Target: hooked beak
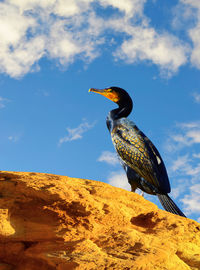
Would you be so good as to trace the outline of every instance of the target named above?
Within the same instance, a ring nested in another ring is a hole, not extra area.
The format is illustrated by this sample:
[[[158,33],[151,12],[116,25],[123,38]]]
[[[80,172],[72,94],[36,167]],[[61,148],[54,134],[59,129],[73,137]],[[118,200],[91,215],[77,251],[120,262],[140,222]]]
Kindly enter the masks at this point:
[[[101,94],[105,92],[105,89],[102,89],[90,88],[88,92],[93,92]]]
[[[112,90],[111,88],[99,89],[94,88],[90,88],[89,91],[90,92],[92,92],[100,94],[111,100],[116,103],[120,100],[120,98],[117,92],[113,91]]]

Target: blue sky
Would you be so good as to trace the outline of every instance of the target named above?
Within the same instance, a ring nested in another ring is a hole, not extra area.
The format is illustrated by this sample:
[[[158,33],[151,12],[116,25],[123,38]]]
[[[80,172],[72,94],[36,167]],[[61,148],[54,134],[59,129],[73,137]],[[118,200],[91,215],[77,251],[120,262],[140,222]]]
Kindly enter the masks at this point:
[[[102,88],[112,86],[119,86],[127,90],[133,99],[134,107],[130,117],[138,126],[154,143],[159,150],[166,164],[172,188],[172,197],[180,207],[190,218],[200,221],[200,121],[199,117],[200,105],[200,0],[159,1],[153,0],[126,0],[122,1],[106,0],[67,0],[22,1],[18,0],[0,1],[0,122],[1,126],[0,141],[0,158],[1,170],[16,171],[29,171],[51,173],[102,181],[130,190],[126,178],[116,158],[111,140],[105,124],[107,112],[115,107],[114,103],[98,95],[87,92],[90,87]],[[146,198],[160,205],[155,197],[145,195]]]

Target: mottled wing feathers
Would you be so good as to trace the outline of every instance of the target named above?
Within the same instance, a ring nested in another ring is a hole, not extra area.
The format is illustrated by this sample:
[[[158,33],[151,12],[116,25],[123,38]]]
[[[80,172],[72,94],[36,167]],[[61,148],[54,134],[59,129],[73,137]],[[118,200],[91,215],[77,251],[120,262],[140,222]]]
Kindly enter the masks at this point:
[[[112,139],[117,152],[123,161],[139,175],[157,188],[162,192],[170,193],[170,187],[168,178],[166,170],[163,162],[156,148],[146,136],[138,129],[134,123],[124,118],[123,118],[116,122],[111,134]]]
[[[158,151],[151,141],[141,132],[143,135],[146,147],[147,147],[150,158],[151,161],[157,178],[159,182],[160,190],[166,193],[170,193],[171,190],[167,172],[163,161]]]

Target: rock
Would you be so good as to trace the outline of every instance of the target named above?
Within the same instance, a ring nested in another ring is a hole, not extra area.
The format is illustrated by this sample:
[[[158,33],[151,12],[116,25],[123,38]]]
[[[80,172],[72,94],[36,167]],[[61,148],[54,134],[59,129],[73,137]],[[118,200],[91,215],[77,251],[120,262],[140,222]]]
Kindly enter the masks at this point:
[[[37,173],[0,172],[0,270],[66,270],[70,269],[83,270],[123,269],[146,270],[166,269],[177,270],[200,269],[200,224],[192,220],[177,216],[158,209],[157,206],[138,195],[109,185],[102,182]]]

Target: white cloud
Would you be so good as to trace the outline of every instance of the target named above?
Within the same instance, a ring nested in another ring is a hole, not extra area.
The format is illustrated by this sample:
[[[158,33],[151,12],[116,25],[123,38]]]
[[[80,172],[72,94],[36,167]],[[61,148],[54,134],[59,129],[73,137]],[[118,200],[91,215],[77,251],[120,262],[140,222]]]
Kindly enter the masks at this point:
[[[185,169],[186,167],[187,165],[188,167],[189,160],[188,155],[183,156],[179,157],[174,161],[173,162],[173,163],[171,167],[172,172],[173,171],[176,171],[181,169]]]
[[[133,63],[139,61],[149,60],[160,67],[162,71],[169,72],[168,75],[172,72],[176,72],[180,66],[186,63],[187,59],[187,53],[188,49],[187,46],[182,44],[180,40],[171,35],[166,33],[160,34],[155,31],[155,29],[148,27],[129,27],[126,34],[130,34],[130,38],[124,41],[122,45],[115,54],[115,56],[119,57],[129,63]]]
[[[54,6],[55,14],[60,15],[58,16],[68,17],[76,15],[82,13],[82,12],[87,10],[89,7],[90,2],[92,2],[93,1],[81,0],[68,0],[66,5],[66,0],[59,0]]]
[[[197,163],[191,158],[188,157],[188,155],[183,155],[185,156],[180,156],[175,160],[173,161],[171,166],[170,168],[171,172],[176,172],[180,175],[187,176],[189,176],[193,178],[193,180],[198,179],[198,178],[200,174],[200,163],[197,162]]]
[[[111,165],[115,165],[119,164],[119,160],[116,153],[115,153],[108,151],[103,151],[99,158],[98,157],[98,161],[103,162],[105,162]]]
[[[185,210],[189,213],[193,213],[197,214],[200,213],[200,184],[195,184],[190,187],[190,193],[184,196],[184,198],[180,200],[184,203],[185,207]]]
[[[200,103],[200,93],[195,92],[194,94],[193,92],[193,96],[196,103]]]
[[[141,15],[143,14],[143,11],[144,5],[147,0],[126,0],[122,1],[110,0],[99,0],[100,4],[106,8],[108,6],[112,6],[112,7],[117,9],[125,13],[126,17],[126,18],[133,17],[133,16],[138,14]]]
[[[184,205],[184,212],[188,215],[193,214],[200,215],[200,195],[199,191],[200,163],[200,142],[199,138],[200,134],[200,122],[196,121],[197,122],[193,122],[181,123],[177,124],[175,130],[168,141],[167,149],[169,150],[168,155],[168,170],[172,187],[172,196],[179,199]]]
[[[193,145],[198,144],[200,143],[200,122],[198,121],[194,122],[182,123],[177,124],[176,128],[176,132],[175,132],[172,134],[171,134],[165,147],[167,150],[172,152],[178,150],[185,147],[189,147]]]
[[[20,12],[20,10],[17,6],[4,2],[6,3],[0,3],[0,71],[8,74],[12,77],[18,77],[34,69],[33,65],[41,58],[44,52],[44,39],[40,33],[30,38],[29,39],[27,34],[30,30],[30,37],[34,28],[36,28],[37,24],[36,20],[31,16],[27,16]]]
[[[10,101],[9,100],[5,98],[1,97],[0,98],[0,109],[5,108],[6,105],[4,104]]]
[[[130,185],[128,182],[127,176],[126,175],[124,171],[120,170],[120,171],[111,172],[108,178],[108,180],[107,180],[110,185],[121,188],[125,189],[129,191],[131,190]]]
[[[177,127],[179,127],[183,129],[187,129],[200,128],[200,122],[198,121],[193,122],[181,123],[177,124]]]
[[[98,54],[97,46],[101,42],[101,37],[96,37],[99,35],[100,23],[98,19],[94,23],[94,16],[91,11],[89,16],[83,12],[89,12],[90,2],[85,0],[79,1],[58,1],[54,0],[48,1],[18,1],[8,0],[0,4],[0,71],[10,75],[12,77],[18,77],[22,76],[28,72],[34,71],[39,69],[38,61],[45,56],[50,59],[52,58],[58,60],[61,65],[66,65],[73,62],[76,55],[88,60],[95,58]]]
[[[173,172],[177,172],[178,175],[190,176],[192,181],[196,180],[200,174],[200,163],[199,163],[197,158],[199,158],[199,153],[197,153],[200,142],[200,122],[189,122],[187,123],[181,123],[177,124],[176,128],[178,129],[176,134],[171,135],[170,139],[168,142],[167,147],[170,152],[174,154],[178,151],[179,151],[179,155],[171,161],[170,171],[173,173]],[[188,149],[186,153],[185,152],[186,147]],[[194,146],[194,151],[193,149]]]
[[[193,157],[198,158],[200,158],[200,153],[196,154],[195,152],[193,155]]]
[[[193,65],[199,69],[200,69],[200,21],[199,21],[197,26],[189,31],[189,33],[194,45],[194,48],[191,55],[191,61]],[[199,13],[200,15],[200,12]]]
[[[87,62],[91,61],[101,53],[100,45],[105,42],[111,46],[113,43],[108,41],[115,39],[118,34],[118,46],[117,50],[113,52],[115,59],[121,59],[129,63],[133,63],[139,61],[149,61],[154,64],[159,66],[165,73],[170,74],[177,71],[179,67],[185,64],[190,51],[189,46],[178,38],[168,32],[159,30],[159,32],[150,25],[150,18],[145,16],[144,9],[147,0],[126,0],[122,1],[108,0],[45,0],[41,1],[37,0],[30,1],[20,0],[6,0],[0,3],[0,72],[4,72],[12,77],[19,77],[25,74],[39,69],[39,60],[43,57],[50,59],[54,59],[61,65],[67,66],[79,58]],[[191,30],[190,35],[194,43],[194,49],[191,57],[193,63],[198,67],[198,50],[199,31],[197,27]],[[109,8],[110,12],[109,17],[106,18],[99,13],[99,7],[105,9]],[[196,1],[180,1],[189,6],[193,5],[198,10],[198,6]]]
[[[181,2],[184,6],[185,4],[185,9],[188,10],[188,13],[192,20],[196,20],[195,26],[191,28],[188,30],[188,34],[191,39],[193,43],[193,48],[191,54],[191,63],[196,67],[199,69],[200,69],[200,4],[199,0],[180,0],[180,4]]]
[[[200,129],[195,129],[197,130],[192,130],[187,132],[186,135],[189,139],[190,140],[189,143],[192,144],[196,143],[200,143]]]
[[[18,141],[20,137],[21,136],[16,135],[12,135],[8,137],[8,140],[14,143]]]
[[[175,199],[176,199],[184,194],[187,189],[188,191],[188,179],[186,178],[180,178],[176,186],[172,188],[170,195],[172,197]]]
[[[89,124],[85,119],[79,126],[75,128],[71,128],[67,127],[66,129],[68,133],[67,135],[59,140],[59,145],[60,145],[65,142],[69,142],[75,140],[81,139],[83,137],[83,133],[87,132],[87,131],[93,127],[94,127],[95,123],[91,124]]]

